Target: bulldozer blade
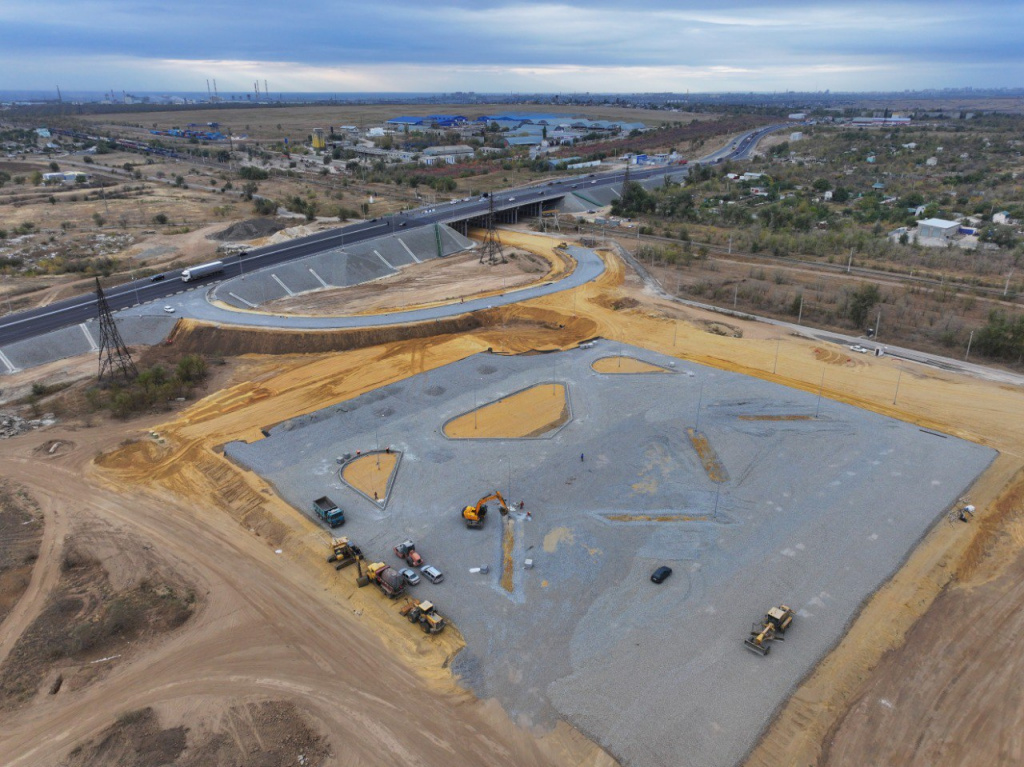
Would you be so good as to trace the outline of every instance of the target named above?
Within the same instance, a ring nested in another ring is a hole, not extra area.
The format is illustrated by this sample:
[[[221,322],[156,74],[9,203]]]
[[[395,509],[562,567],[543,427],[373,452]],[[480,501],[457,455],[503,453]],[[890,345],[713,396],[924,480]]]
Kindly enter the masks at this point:
[[[366,576],[361,576],[356,579],[356,583],[359,588],[365,587],[365,586],[369,585],[369,578]]]
[[[760,644],[748,639],[744,640],[744,645],[749,649],[762,656],[766,656],[771,648],[768,645]]]

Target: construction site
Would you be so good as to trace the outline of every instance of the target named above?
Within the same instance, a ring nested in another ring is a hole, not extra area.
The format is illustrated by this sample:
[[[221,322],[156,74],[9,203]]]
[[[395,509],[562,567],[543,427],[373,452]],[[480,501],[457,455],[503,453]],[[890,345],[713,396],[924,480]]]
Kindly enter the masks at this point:
[[[0,742],[8,764],[223,764],[275,736],[282,764],[419,763],[541,765],[980,763],[1020,747],[994,735],[962,761],[932,759],[1000,704],[986,689],[990,673],[1012,678],[999,643],[923,628],[957,614],[960,625],[983,631],[982,611],[1012,602],[1021,539],[1020,385],[885,357],[855,357],[807,332],[698,309],[664,297],[634,272],[620,247],[506,229],[501,242],[550,264],[516,289],[568,279],[560,289],[503,296],[499,290],[408,301],[408,309],[459,305],[450,318],[333,330],[312,325],[290,330],[183,318],[151,353],[201,353],[225,358],[203,397],[168,414],[125,422],[62,424],[0,443],[0,462],[32,501],[41,530],[35,565],[3,625],[0,676],[38,656],[0,726]],[[191,596],[180,623],[122,645],[98,643],[63,655],[32,654],[27,640],[73,573],[78,594],[85,594],[92,561],[106,580],[92,592],[119,594],[145,583]],[[937,691],[960,677],[956,662],[930,664],[937,640],[946,658],[973,657],[954,708],[973,715],[932,729]],[[285,297],[249,279],[244,295],[224,282],[218,310],[260,315],[260,304]],[[155,732],[163,750],[149,762],[128,759]],[[96,361],[90,356],[51,363],[51,371]],[[68,540],[90,554],[68,564]],[[898,690],[911,669],[918,677],[915,689]]]

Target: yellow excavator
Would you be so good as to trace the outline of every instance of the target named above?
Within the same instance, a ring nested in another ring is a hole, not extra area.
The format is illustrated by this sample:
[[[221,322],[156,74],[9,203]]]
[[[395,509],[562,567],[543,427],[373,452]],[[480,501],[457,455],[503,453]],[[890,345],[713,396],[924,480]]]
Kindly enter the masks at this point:
[[[753,624],[749,637],[744,640],[745,647],[765,657],[769,653],[771,641],[782,641],[784,633],[790,626],[795,615],[793,610],[785,604],[769,609],[760,623]]]
[[[476,529],[482,528],[488,509],[487,503],[493,500],[499,501],[499,513],[503,516],[508,514],[509,508],[507,503],[499,491],[495,490],[494,492],[480,499],[476,505],[468,505],[463,508],[462,512],[462,516],[466,523],[467,528]]]

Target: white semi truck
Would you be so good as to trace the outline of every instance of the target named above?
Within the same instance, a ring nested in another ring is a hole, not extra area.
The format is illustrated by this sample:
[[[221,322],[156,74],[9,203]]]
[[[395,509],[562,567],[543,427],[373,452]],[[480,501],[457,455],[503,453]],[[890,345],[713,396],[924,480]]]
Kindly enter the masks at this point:
[[[211,275],[219,273],[224,271],[225,265],[221,260],[211,262],[191,267],[184,269],[181,274],[181,278],[183,282],[187,282]]]

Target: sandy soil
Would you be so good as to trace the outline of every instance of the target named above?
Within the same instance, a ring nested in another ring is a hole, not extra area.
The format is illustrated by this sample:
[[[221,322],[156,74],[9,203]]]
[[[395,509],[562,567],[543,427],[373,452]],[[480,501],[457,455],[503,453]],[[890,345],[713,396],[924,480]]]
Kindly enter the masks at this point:
[[[454,439],[509,438],[536,437],[548,432],[566,422],[569,416],[566,398],[566,388],[561,384],[546,384],[535,386],[479,408],[449,421],[444,427],[444,435]]]
[[[664,368],[631,357],[621,356],[605,357],[598,360],[591,366],[597,372],[607,374],[665,373],[669,371]]]
[[[57,764],[75,745],[93,743],[123,713],[154,707],[162,729],[181,724],[214,730],[226,711],[267,699],[291,701],[314,733],[327,738],[338,765],[415,761],[427,764],[608,765],[611,760],[566,725],[546,734],[521,731],[494,702],[479,703],[454,685],[445,667],[460,641],[456,626],[433,638],[412,629],[376,591],[356,589],[351,574],[324,566],[325,532],[277,498],[265,482],[225,461],[217,447],[230,439],[260,439],[260,428],[492,347],[510,353],[567,347],[596,335],[631,342],[682,358],[775,381],[993,446],[1002,453],[969,493],[978,515],[969,524],[939,522],[894,578],[869,601],[845,638],[806,680],[794,680],[794,694],[748,758],[749,765],[816,764],[1012,764],[1020,761],[1018,694],[1024,675],[1011,645],[1024,598],[1019,582],[1024,554],[1023,393],[1020,388],[976,380],[883,357],[828,363],[817,344],[773,327],[729,319],[740,335],[721,333],[719,317],[653,297],[610,256],[604,277],[570,292],[487,313],[484,325],[455,334],[402,340],[330,354],[245,357],[233,363],[231,383],[158,426],[149,421],[29,435],[0,443],[0,473],[17,476],[39,504],[46,523],[31,581],[0,631],[0,661],[40,611],[58,584],[64,538],[83,534],[89,520],[102,520],[109,550],[124,536],[137,536],[158,552],[163,566],[196,586],[202,605],[183,628],[140,649],[96,682],[65,694],[37,697],[0,722],[0,751],[11,765]],[[41,442],[65,439],[77,448],[45,461],[34,451]],[[502,235],[522,247],[546,249],[556,242],[534,235]],[[127,578],[131,570],[123,562],[113,572]]]
[[[398,454],[388,452],[379,452],[357,458],[344,466],[342,472],[342,479],[347,483],[366,495],[382,499],[386,497],[387,493],[388,482],[398,463]]]
[[[384,312],[398,308],[411,309],[491,295],[561,277],[572,269],[572,260],[558,253],[552,254],[549,260],[521,250],[508,253],[508,263],[492,265],[479,263],[479,252],[471,251],[454,255],[441,260],[411,265],[400,270],[396,274],[368,283],[349,287],[317,291],[271,301],[261,307],[261,311],[279,314],[289,313],[320,316],[338,314],[366,314]]]

